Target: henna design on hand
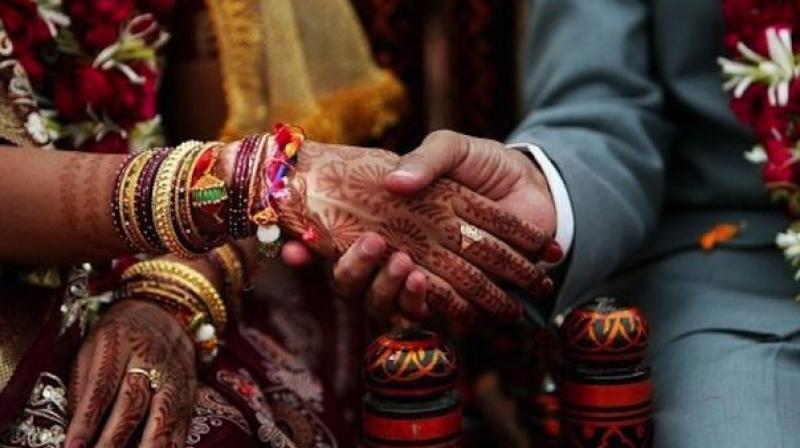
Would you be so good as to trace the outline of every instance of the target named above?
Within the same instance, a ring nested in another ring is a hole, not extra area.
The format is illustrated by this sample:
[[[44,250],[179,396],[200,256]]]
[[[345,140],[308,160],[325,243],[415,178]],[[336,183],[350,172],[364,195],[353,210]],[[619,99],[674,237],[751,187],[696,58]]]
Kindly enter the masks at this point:
[[[81,233],[78,227],[78,212],[76,207],[78,203],[77,186],[77,177],[82,171],[82,163],[84,159],[80,154],[72,154],[68,159],[61,167],[61,172],[59,176],[60,198],[59,207],[63,223],[72,231],[76,234]]]
[[[527,248],[539,250],[546,239],[542,232],[529,226],[521,220],[502,211],[489,200],[479,201],[482,197],[454,182],[446,179],[439,180],[412,198],[391,194],[383,188],[384,177],[397,164],[398,156],[384,151],[311,143],[312,152],[301,152],[293,183],[301,182],[305,189],[304,201],[297,199],[282,204],[282,223],[290,234],[300,235],[312,220],[316,219],[324,241],[332,241],[335,255],[341,255],[363,232],[372,231],[382,234],[390,248],[407,252],[420,267],[424,268],[435,284],[429,291],[429,304],[446,314],[462,316],[475,314],[474,304],[483,312],[513,319],[521,314],[521,306],[498,287],[481,270],[539,293],[544,291],[548,282],[545,274],[502,240],[507,240],[512,244],[521,239]],[[462,254],[460,226],[464,220],[483,228],[487,238],[480,244]],[[460,205],[460,214],[454,207]]]
[[[116,403],[102,433],[100,442],[121,447],[138,426],[149,408],[148,435],[160,441],[160,445],[181,446],[183,439],[176,439],[176,431],[185,431],[191,417],[194,389],[196,385],[194,352],[191,342],[178,322],[164,310],[151,303],[127,300],[116,304],[101,318],[79,356],[83,356],[85,350],[90,350],[96,358],[88,363],[93,366],[87,378],[89,392],[79,398],[76,415],[81,416],[70,424],[69,437],[91,440],[101,417],[116,396]],[[145,376],[126,374],[125,369],[131,367],[160,369],[163,376],[163,387],[151,398],[150,382]],[[83,372],[77,371],[72,376],[81,378]]]
[[[110,436],[110,442],[111,446],[120,447],[126,444],[135,430],[141,422],[147,411],[150,402],[151,396],[150,388],[148,379],[142,375],[135,375],[127,374],[124,379],[118,405],[123,409],[118,417],[112,413],[110,420],[116,420],[117,422]]]
[[[419,260],[423,259],[430,248],[427,235],[420,227],[407,218],[396,218],[383,223],[378,231],[391,245],[395,249],[407,253],[413,258]]]
[[[95,375],[91,375],[95,380],[91,386],[86,409],[83,415],[84,420],[92,427],[96,426],[102,415],[110,404],[115,395],[118,383],[124,366],[122,357],[123,353],[121,349],[122,339],[122,329],[119,322],[110,322],[102,327],[95,335],[98,339],[95,348],[95,355],[99,351],[100,359],[93,361],[100,363]]]
[[[540,229],[530,226],[516,216],[509,213],[501,212],[494,208],[488,200],[481,200],[474,195],[463,195],[454,199],[453,205],[456,213],[464,219],[471,222],[504,240],[527,251],[532,254],[536,254],[537,259],[541,258],[540,253],[545,250],[550,240]]]

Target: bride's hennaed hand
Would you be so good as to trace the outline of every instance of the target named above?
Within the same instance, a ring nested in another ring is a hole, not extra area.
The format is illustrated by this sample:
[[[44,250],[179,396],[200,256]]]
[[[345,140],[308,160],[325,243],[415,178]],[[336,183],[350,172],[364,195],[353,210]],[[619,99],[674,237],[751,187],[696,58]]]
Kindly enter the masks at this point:
[[[83,344],[73,370],[69,393],[72,418],[68,429],[66,446],[70,448],[126,446],[135,432],[143,427],[142,439],[138,446],[148,447],[165,446],[183,446],[191,416],[196,384],[196,368],[193,344],[179,323],[168,313],[155,304],[133,300],[127,300],[114,304],[101,318],[90,337]],[[154,391],[148,372],[155,368],[160,374],[160,384]]]
[[[384,186],[384,177],[398,164],[398,155],[382,150],[307,142],[300,153],[293,183],[305,189],[305,204],[290,200],[282,211],[285,226],[299,237],[312,222],[321,235],[311,246],[325,257],[337,258],[357,241],[362,244],[367,233],[373,232],[381,236],[389,248],[409,255],[410,261],[401,254],[394,254],[390,262],[403,264],[406,272],[418,271],[424,274],[427,291],[426,301],[431,308],[455,318],[472,318],[480,312],[506,318],[515,318],[521,315],[521,305],[498,286],[496,280],[511,283],[539,297],[548,293],[553,284],[544,272],[508,244],[524,238],[528,249],[535,252],[548,246],[551,238],[537,228],[496,207],[493,202],[448,179],[438,180],[414,197],[406,197],[388,192]],[[336,282],[340,289],[347,289],[347,272],[338,272]],[[463,235],[467,233],[478,230],[477,239]]]

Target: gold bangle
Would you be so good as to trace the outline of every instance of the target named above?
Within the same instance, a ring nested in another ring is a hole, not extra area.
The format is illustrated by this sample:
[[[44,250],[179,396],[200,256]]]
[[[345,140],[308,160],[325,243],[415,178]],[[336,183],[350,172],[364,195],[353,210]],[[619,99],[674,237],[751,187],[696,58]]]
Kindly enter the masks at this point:
[[[136,156],[126,170],[122,175],[121,189],[119,189],[118,206],[122,216],[122,229],[128,241],[133,245],[136,250],[146,253],[153,253],[158,251],[158,248],[153,248],[147,240],[139,227],[135,209],[137,188],[139,179],[147,164],[155,154],[155,151],[146,151]]]
[[[231,314],[238,319],[241,315],[241,300],[244,287],[245,274],[243,264],[238,251],[231,242],[215,249],[211,252],[212,258],[217,261],[223,272],[223,276],[225,288],[224,291],[225,298],[231,306]]]
[[[182,283],[204,303],[209,315],[217,328],[219,335],[223,332],[227,323],[227,313],[224,302],[213,284],[200,273],[194,269],[181,263],[164,260],[149,260],[132,265],[122,274],[122,281],[138,276],[164,276],[172,280],[182,279]]]
[[[257,182],[263,175],[263,166],[265,155],[269,140],[273,136],[265,133],[258,136],[257,148],[254,156],[254,167],[251,173],[249,184],[247,203],[247,216],[252,221],[254,205],[253,203],[256,196],[261,194],[259,186]]]
[[[170,252],[182,258],[189,259],[195,258],[198,254],[194,253],[181,243],[174,225],[173,220],[177,211],[173,209],[173,189],[177,188],[176,182],[183,158],[192,150],[191,142],[186,142],[173,150],[168,154],[155,178],[152,196],[153,209],[152,213],[157,235],[166,249]]]
[[[193,171],[200,154],[204,151],[207,145],[196,141],[191,141],[183,144],[181,146],[185,145],[189,148],[186,156],[182,159],[176,180],[176,187],[173,193],[173,209],[176,214],[177,231],[183,236],[185,242],[191,245],[191,251],[195,253],[203,253],[208,251],[212,245],[203,238],[193,220],[191,202],[191,187]]]
[[[167,297],[172,301],[188,309],[194,314],[207,314],[205,303],[183,287],[171,285],[162,281],[146,278],[127,281],[118,291],[124,295],[131,291],[141,292],[146,291],[151,294]]]

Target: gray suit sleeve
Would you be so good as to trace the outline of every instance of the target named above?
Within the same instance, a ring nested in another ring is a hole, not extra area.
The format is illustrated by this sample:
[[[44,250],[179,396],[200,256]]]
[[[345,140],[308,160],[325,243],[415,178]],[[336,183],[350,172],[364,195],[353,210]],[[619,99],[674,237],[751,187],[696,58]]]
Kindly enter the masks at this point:
[[[655,225],[662,202],[666,151],[671,144],[673,128],[662,114],[663,91],[652,75],[653,62],[650,50],[649,2],[645,0],[538,0],[532,2],[525,62],[526,74],[524,78],[528,115],[510,138],[510,142],[530,142],[540,146],[557,166],[565,181],[572,203],[575,219],[575,235],[569,263],[557,304],[558,310],[570,305],[587,289],[606,277],[638,248]]]

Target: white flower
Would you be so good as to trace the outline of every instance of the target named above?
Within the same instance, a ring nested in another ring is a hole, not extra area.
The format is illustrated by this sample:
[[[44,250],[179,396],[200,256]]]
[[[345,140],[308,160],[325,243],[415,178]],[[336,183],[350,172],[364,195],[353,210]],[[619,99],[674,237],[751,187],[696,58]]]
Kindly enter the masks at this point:
[[[756,145],[750,150],[745,152],[744,155],[745,159],[752,163],[757,164],[762,164],[767,162],[768,158],[765,150],[762,145]]]
[[[795,268],[800,267],[800,233],[797,229],[795,224],[784,232],[778,233],[775,241],[777,246],[782,249],[785,257]],[[795,279],[800,281],[800,269],[795,274]]]
[[[765,82],[768,86],[768,98],[771,105],[785,106],[789,100],[789,87],[791,82],[800,72],[798,61],[793,52],[792,45],[791,30],[784,28],[769,28],[765,31],[768,48],[769,58],[760,55],[741,42],[738,43],[737,48],[742,57],[742,61],[736,61],[720,57],[717,62],[721,65],[723,73],[729,78],[724,85],[724,90],[732,90],[735,98],[740,98],[753,82]]]
[[[118,70],[134,84],[142,84],[147,80],[139,74],[127,63],[135,61],[143,61],[150,64],[155,64],[156,50],[163,46],[169,38],[169,34],[159,28],[157,23],[153,18],[152,14],[142,14],[131,19],[122,29],[119,38],[116,42],[100,51],[93,62],[93,66],[108,70],[113,68]],[[135,31],[142,24],[149,25],[142,29]],[[152,44],[144,41],[152,39]]]
[[[70,19],[62,10],[62,0],[37,0],[37,12],[46,25],[51,36],[56,37],[58,33],[58,27],[68,27],[71,23]]]
[[[42,144],[49,142],[49,133],[45,126],[44,120],[40,114],[36,112],[28,114],[25,125],[27,132],[37,143]]]

